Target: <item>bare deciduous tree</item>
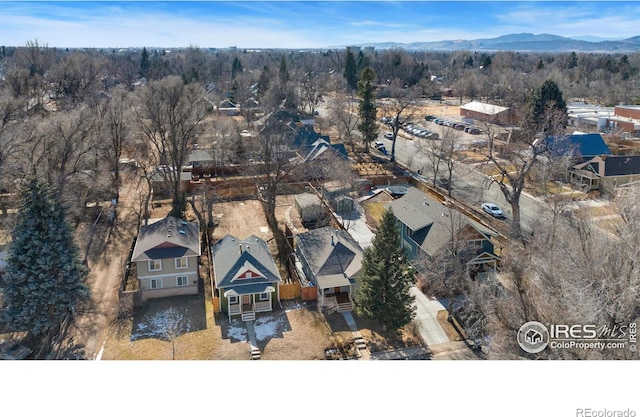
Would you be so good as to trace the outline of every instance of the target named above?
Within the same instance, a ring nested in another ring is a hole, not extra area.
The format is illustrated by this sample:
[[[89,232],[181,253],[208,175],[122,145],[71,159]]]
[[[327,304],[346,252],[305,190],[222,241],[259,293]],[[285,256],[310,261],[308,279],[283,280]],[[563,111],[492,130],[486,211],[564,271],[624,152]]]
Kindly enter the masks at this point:
[[[182,217],[186,204],[186,200],[182,190],[180,177],[182,168],[188,158],[188,152],[198,133],[200,125],[205,113],[205,108],[202,98],[204,94],[204,88],[195,84],[186,84],[178,77],[168,77],[156,82],[152,82],[142,95],[141,102],[143,113],[140,117],[139,127],[144,136],[158,155],[162,168],[160,172],[170,186],[173,203],[172,214],[177,217]]]

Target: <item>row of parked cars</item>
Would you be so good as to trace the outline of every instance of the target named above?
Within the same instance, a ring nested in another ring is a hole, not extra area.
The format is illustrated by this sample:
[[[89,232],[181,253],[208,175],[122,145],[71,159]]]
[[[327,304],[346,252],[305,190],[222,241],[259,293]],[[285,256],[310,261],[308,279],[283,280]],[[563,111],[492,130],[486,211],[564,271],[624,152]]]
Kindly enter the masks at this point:
[[[411,123],[406,123],[400,127],[406,132],[412,135],[417,137],[424,138],[437,139],[438,135],[423,128],[415,124]],[[387,117],[383,117],[379,120],[385,124],[391,126],[395,126],[395,119]],[[394,136],[390,133],[386,133],[384,137],[391,140]]]
[[[437,137],[434,137],[435,134],[417,125],[410,123],[403,126],[403,130],[412,135],[416,136],[420,138],[432,138],[437,139]]]
[[[462,122],[458,122],[435,117],[436,116],[429,115],[425,116],[425,120],[434,122],[436,124],[453,128],[457,130],[463,131],[467,133],[476,135],[481,133],[480,129],[476,127]]]

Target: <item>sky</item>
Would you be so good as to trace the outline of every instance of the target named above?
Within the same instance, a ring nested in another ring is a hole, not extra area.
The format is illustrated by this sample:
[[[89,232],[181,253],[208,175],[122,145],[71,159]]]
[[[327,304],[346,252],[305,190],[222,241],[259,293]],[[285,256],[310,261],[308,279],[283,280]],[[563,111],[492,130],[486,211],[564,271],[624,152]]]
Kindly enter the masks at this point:
[[[368,1],[167,1],[0,1],[0,45],[22,46],[31,41],[52,47],[124,48],[129,47],[180,47],[223,48],[234,46],[241,48],[323,48],[384,42],[408,43],[446,40],[490,38],[513,33],[551,34],[582,38],[586,36],[610,39],[622,39],[640,35],[640,1],[607,2],[573,1]]]

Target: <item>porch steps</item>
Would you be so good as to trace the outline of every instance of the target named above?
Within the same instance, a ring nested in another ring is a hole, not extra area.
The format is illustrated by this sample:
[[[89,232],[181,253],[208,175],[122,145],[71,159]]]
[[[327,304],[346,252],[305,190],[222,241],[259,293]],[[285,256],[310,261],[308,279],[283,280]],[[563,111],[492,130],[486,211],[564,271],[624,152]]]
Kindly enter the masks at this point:
[[[347,302],[343,303],[339,303],[337,309],[338,312],[342,312],[353,311],[353,306],[352,302]]]
[[[358,350],[366,350],[367,348],[366,344],[362,336],[360,334],[358,337],[357,335],[354,339],[355,344]]]
[[[255,312],[250,311],[246,312],[242,312],[241,317],[241,318],[243,322],[256,320],[255,319]]]
[[[261,358],[261,353],[259,349],[254,346],[251,346],[251,350],[250,354],[251,356],[251,360],[260,360]]]

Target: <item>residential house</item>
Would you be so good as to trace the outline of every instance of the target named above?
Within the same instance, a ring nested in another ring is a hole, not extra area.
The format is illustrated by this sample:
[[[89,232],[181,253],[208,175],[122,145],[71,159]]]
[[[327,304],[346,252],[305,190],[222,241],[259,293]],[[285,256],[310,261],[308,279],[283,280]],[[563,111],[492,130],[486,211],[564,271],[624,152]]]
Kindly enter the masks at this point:
[[[402,197],[392,201],[389,205],[398,222],[401,234],[401,243],[410,260],[421,258],[434,259],[444,254],[448,246],[455,242],[458,249],[465,252],[468,258],[467,265],[470,273],[495,271],[500,258],[495,254],[495,244],[493,239],[497,236],[496,232],[426,194],[414,187],[410,187]]]
[[[610,155],[611,151],[600,133],[586,133],[577,131],[572,134],[565,136],[559,139],[555,137],[550,137],[546,138],[546,144],[550,149],[553,156],[568,156],[577,162],[583,162],[599,155]]]
[[[227,235],[211,246],[215,281],[215,288],[219,298],[221,311],[225,312],[231,321],[233,316],[239,316],[244,321],[255,320],[255,313],[272,311],[279,300],[279,287],[281,279],[278,269],[270,253],[267,243],[255,235],[250,236],[243,241],[231,235]]]
[[[583,186],[585,190],[598,190],[605,193],[611,192],[618,187],[640,181],[640,155],[601,155],[579,164],[574,165],[570,170],[570,176],[572,182]]]
[[[345,177],[349,175],[351,171],[351,167],[344,144],[331,144],[327,141],[323,139],[319,139],[310,146],[301,148],[300,153],[302,154],[301,161],[294,170],[293,175],[299,180],[309,181],[310,180],[324,180],[337,177]]]
[[[339,311],[351,311],[361,269],[363,257],[363,250],[347,231],[326,226],[325,227],[294,235],[294,251],[301,263],[305,278],[311,282],[317,289],[318,309],[335,309]]]
[[[200,230],[198,222],[189,222],[170,216],[141,227],[132,254],[131,262],[135,263],[139,282],[139,288],[143,301],[152,298],[198,293],[198,261],[201,254],[200,241]]]
[[[225,99],[225,100],[220,101],[217,107],[217,110],[219,114],[230,116],[237,116],[239,113],[239,109],[237,105],[230,100],[229,99]]]

